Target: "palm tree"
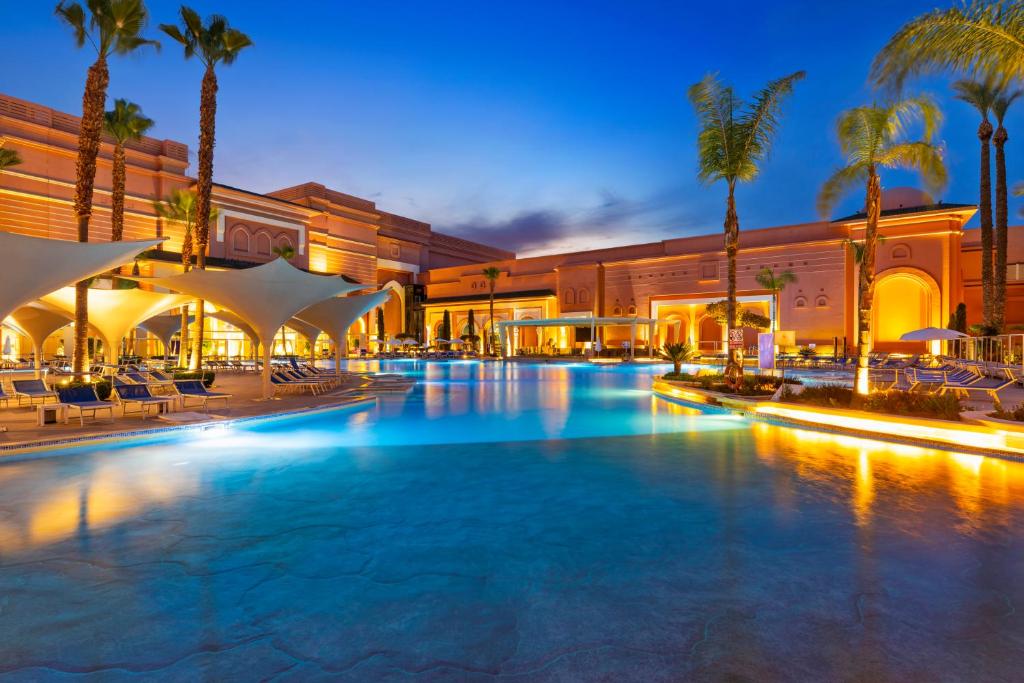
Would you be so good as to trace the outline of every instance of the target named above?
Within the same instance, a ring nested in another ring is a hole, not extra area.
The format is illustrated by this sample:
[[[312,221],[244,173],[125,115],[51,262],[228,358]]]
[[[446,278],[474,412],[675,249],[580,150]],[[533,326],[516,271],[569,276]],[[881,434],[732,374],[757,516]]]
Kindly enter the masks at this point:
[[[445,309],[443,312],[441,332],[441,339],[450,340],[452,336],[451,325],[451,319],[449,310]],[[444,345],[446,349],[449,348],[449,344],[445,343]]]
[[[878,171],[883,168],[900,168],[918,172],[928,186],[936,190],[945,185],[947,177],[941,149],[931,141],[941,120],[941,114],[931,99],[922,96],[898,101],[885,105],[868,105],[854,108],[841,113],[837,123],[837,134],[846,165],[835,172],[822,187],[818,199],[818,209],[826,217],[843,195],[862,182],[866,185],[866,225],[862,247],[854,250],[860,253],[858,283],[858,359],[856,383],[856,393],[865,394],[869,391],[868,357],[872,347],[871,315],[874,292],[876,252],[878,240],[878,225],[881,213],[881,181]],[[922,140],[906,141],[908,124],[918,119],[923,123]]]
[[[104,119],[104,129],[115,141],[113,158],[111,211],[112,241],[121,241],[123,237],[126,166],[125,143],[131,140],[139,140],[154,125],[154,121],[144,116],[139,105],[123,99],[116,99],[114,105],[114,109],[106,112]]]
[[[494,319],[494,297],[496,282],[500,276],[501,272],[498,268],[493,266],[482,269],[482,274],[487,279],[489,288],[489,321],[490,331],[488,336],[487,349],[487,353],[493,355],[495,342]]]
[[[78,242],[88,242],[97,159],[100,148],[109,75],[107,59],[111,54],[127,55],[146,45],[160,46],[157,42],[144,39],[140,35],[146,24],[148,14],[143,0],[87,0],[88,14],[80,3],[63,0],[56,6],[55,13],[72,28],[77,46],[82,48],[88,41],[96,51],[98,57],[88,70],[83,95],[83,110],[79,133],[74,208],[77,221]],[[86,368],[88,321],[88,281],[76,282],[75,331],[73,369],[74,373],[83,373]]]
[[[998,2],[973,0],[966,4],[943,10],[935,9],[910,21],[895,34],[877,55],[871,68],[871,78],[877,84],[891,86],[898,90],[910,76],[947,71],[971,73],[981,78],[995,78],[1002,81],[1024,77],[1024,4],[1013,0]]]
[[[179,189],[174,189],[165,200],[153,202],[153,207],[155,212],[160,219],[182,224],[183,230],[181,253],[183,270],[187,272],[191,269],[193,252],[193,235],[196,222],[197,199],[195,190]],[[181,330],[179,341],[179,365],[184,368],[188,362],[188,308],[184,305],[182,312]],[[211,207],[210,218],[216,219],[217,210]]]
[[[991,106],[998,125],[992,140],[995,148],[996,165],[995,216],[995,242],[994,289],[992,319],[994,328],[1000,332],[1004,329],[1005,322],[1007,262],[1008,234],[1008,213],[1005,145],[1009,137],[1004,125],[1006,114],[1011,104],[1024,93],[1021,89],[1008,90],[1004,88]]]
[[[215,67],[219,64],[231,65],[241,51],[252,44],[251,39],[242,32],[230,27],[226,18],[216,15],[209,17],[205,26],[197,12],[183,4],[180,9],[181,27],[170,24],[161,24],[159,29],[183,46],[186,60],[196,55],[205,68],[201,89],[197,184],[198,188],[197,214],[201,219],[196,226],[195,242],[198,268],[205,269],[207,246],[209,242],[209,222],[205,217],[210,211],[213,179],[213,157],[215,141],[215,126],[218,84]],[[200,304],[197,313],[197,329],[198,337],[191,364],[195,370],[201,366],[204,328],[203,308]]]
[[[700,160],[698,178],[706,184],[724,179],[728,188],[727,206],[724,227],[728,274],[728,330],[739,329],[736,300],[736,262],[739,245],[739,221],[735,206],[736,183],[753,181],[759,173],[761,162],[766,159],[777,130],[782,101],[791,94],[795,83],[805,77],[805,72],[799,71],[770,82],[749,105],[736,98],[731,87],[723,84],[715,75],[710,74],[689,89],[688,96],[696,112],[700,127],[697,141]],[[731,343],[725,374],[728,383],[735,385],[742,381],[743,365],[742,347],[733,349]]]
[[[960,80],[953,84],[956,98],[973,106],[979,113],[982,119],[978,127],[977,136],[981,144],[980,191],[979,213],[981,245],[981,274],[983,298],[983,318],[985,327],[991,327],[993,323],[993,233],[990,146],[993,130],[988,116],[999,93],[999,87],[990,79],[986,81]]]
[[[674,367],[673,374],[678,375],[681,373],[681,364],[691,361],[693,354],[693,349],[689,344],[683,343],[674,343],[672,344],[665,344],[660,352],[661,357],[672,362]]]
[[[10,167],[23,163],[22,159],[17,151],[13,149],[0,147],[0,172],[1,172]]]
[[[765,267],[755,276],[756,280],[763,288],[768,290],[772,293],[775,318],[774,322],[775,326],[773,331],[777,331],[781,329],[780,316],[780,295],[787,285],[797,281],[797,276],[791,271],[787,270],[776,275],[772,269]]]

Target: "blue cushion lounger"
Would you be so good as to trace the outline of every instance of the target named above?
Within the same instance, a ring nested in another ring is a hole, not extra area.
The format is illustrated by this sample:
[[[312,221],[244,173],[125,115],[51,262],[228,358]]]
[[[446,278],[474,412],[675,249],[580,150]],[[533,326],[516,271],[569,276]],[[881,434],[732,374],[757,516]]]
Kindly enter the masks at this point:
[[[216,392],[210,392],[205,386],[201,380],[176,380],[174,385],[178,393],[181,397],[182,407],[186,406],[189,399],[199,400],[204,409],[208,411],[210,401],[219,399],[224,400],[226,405],[228,399],[232,396],[231,394]]]
[[[298,381],[288,377],[280,373],[275,372],[271,376],[271,382],[275,385],[275,389],[285,389],[289,388],[300,391],[308,388],[315,395],[321,387],[320,382],[304,381]]]
[[[148,406],[156,406],[157,412],[163,407],[174,402],[176,397],[166,396],[154,396],[147,385],[133,384],[127,384],[122,386],[114,386],[113,393],[122,405],[124,415],[128,415],[128,406],[133,405],[138,406],[142,419],[146,418]]]
[[[108,401],[103,401],[99,399],[93,386],[78,386],[77,387],[61,388],[57,391],[60,403],[67,410],[65,424],[72,411],[77,410],[80,421],[80,425],[84,426],[84,417],[88,411],[93,419],[97,419],[97,411],[107,411],[112,422],[113,419],[113,404]]]
[[[1014,381],[1008,377],[1004,379],[975,376],[974,380],[961,382],[950,379],[943,383],[939,390],[940,395],[950,391],[958,395],[968,396],[973,392],[981,392],[988,395],[993,402],[998,402],[998,392],[1013,385]]]
[[[27,398],[30,406],[34,404],[37,399],[44,404],[48,398],[57,399],[57,394],[46,388],[45,384],[42,380],[36,379],[29,379],[27,380],[11,380],[15,395],[18,399],[18,405],[21,406],[23,400]]]

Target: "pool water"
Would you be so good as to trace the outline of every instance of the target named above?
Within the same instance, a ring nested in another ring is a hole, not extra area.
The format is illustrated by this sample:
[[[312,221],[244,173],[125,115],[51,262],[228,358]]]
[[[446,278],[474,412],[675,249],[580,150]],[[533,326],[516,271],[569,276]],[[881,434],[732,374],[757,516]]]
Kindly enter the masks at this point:
[[[1024,643],[1024,465],[757,424],[725,414],[704,414],[651,398],[651,368],[393,362],[382,369],[416,374],[421,382],[409,396],[385,398],[376,407],[274,421],[151,443],[0,465],[0,678],[7,680],[442,680],[473,681],[865,680],[1020,681]]]

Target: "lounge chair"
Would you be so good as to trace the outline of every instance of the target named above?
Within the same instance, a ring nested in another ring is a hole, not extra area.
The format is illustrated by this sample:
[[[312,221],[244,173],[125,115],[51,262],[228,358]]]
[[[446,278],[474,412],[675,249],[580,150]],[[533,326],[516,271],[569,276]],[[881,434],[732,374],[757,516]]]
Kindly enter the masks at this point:
[[[95,421],[98,411],[107,411],[111,421],[113,421],[113,404],[108,401],[103,401],[98,398],[94,386],[78,386],[58,389],[59,402],[65,409],[65,423],[67,423],[71,412],[77,410],[81,426],[84,426],[84,417],[88,412]]]
[[[9,406],[9,401],[15,396],[10,393],[9,394],[0,382],[0,403],[5,407]]]
[[[181,404],[183,408],[187,406],[187,401],[190,399],[197,400],[204,410],[208,412],[209,408],[209,402],[213,400],[224,400],[226,405],[228,399],[232,397],[231,394],[216,392],[210,392],[205,386],[201,380],[178,380],[173,383],[181,399]]]
[[[158,370],[152,369],[147,372],[157,383],[168,384],[175,382],[173,376]]]
[[[47,389],[44,382],[38,379],[29,379],[27,380],[12,380],[12,386],[14,391],[14,395],[18,398],[18,405],[21,406],[24,399],[28,399],[30,406],[35,404],[37,399],[43,404],[49,399],[57,400],[57,395],[54,391]]]
[[[958,395],[969,397],[972,392],[980,392],[988,395],[993,402],[999,402],[998,392],[1014,384],[1014,380],[1009,378],[994,378],[975,375],[973,380],[960,381],[951,378],[946,380],[939,389],[940,395],[951,391]]]
[[[153,396],[149,386],[142,384],[126,384],[120,386],[114,385],[112,393],[122,406],[123,415],[127,416],[129,406],[137,406],[142,419],[146,418],[148,406],[155,406],[157,413],[176,401],[176,397],[170,396]]]
[[[158,382],[145,376],[140,372],[137,371],[133,372],[128,372],[123,375],[136,384],[158,384],[162,383],[166,384],[166,382]]]
[[[316,395],[324,388],[322,383],[315,381],[306,380],[302,381],[293,379],[279,372],[274,372],[271,376],[271,382],[275,386],[275,390],[280,389],[292,389],[298,391],[309,389],[312,394]]]

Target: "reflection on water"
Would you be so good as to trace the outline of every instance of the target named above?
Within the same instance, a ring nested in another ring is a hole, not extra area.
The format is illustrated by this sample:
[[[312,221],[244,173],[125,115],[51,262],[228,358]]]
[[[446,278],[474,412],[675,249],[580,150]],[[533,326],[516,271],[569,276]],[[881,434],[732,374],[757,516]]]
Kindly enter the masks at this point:
[[[646,370],[452,364],[411,368],[425,380],[411,395],[383,400],[377,408],[208,432],[186,439],[0,466],[0,671],[25,680],[57,680],[66,672],[135,673],[150,678],[200,679],[269,678],[286,671],[293,681],[321,677],[363,681],[420,673],[428,678],[459,679],[507,674],[529,680],[655,679],[842,680],[1012,680],[1019,670],[1024,592],[1024,465],[749,422],[727,415],[708,415],[651,397]]]

